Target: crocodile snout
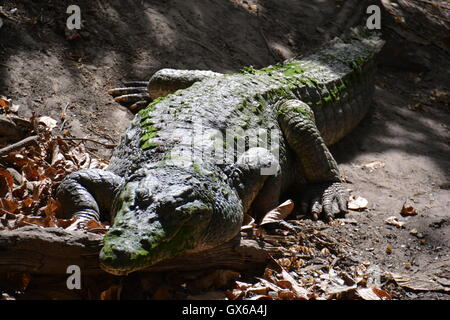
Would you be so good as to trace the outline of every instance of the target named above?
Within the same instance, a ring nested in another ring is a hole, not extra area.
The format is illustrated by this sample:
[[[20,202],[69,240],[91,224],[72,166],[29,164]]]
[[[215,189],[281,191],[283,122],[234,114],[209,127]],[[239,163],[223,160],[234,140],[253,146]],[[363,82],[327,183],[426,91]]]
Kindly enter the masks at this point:
[[[106,271],[115,275],[126,275],[140,268],[145,261],[148,255],[147,251],[141,248],[137,248],[133,246],[125,246],[121,244],[106,244],[102,249],[99,256],[100,262],[101,267]]]

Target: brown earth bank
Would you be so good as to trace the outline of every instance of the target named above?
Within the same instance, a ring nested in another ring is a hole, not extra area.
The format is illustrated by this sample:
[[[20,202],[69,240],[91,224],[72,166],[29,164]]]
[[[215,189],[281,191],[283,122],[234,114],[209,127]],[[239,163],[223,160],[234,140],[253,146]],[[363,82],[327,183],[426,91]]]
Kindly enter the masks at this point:
[[[230,73],[249,65],[258,68],[313,51],[328,39],[368,17],[364,9],[373,2],[382,8],[382,34],[387,43],[380,57],[373,109],[353,133],[331,149],[337,160],[352,193],[368,200],[367,210],[349,212],[346,222],[335,225],[316,224],[335,238],[345,237],[355,249],[353,256],[371,266],[397,275],[397,281],[385,285],[397,299],[449,299],[450,265],[450,213],[449,106],[450,78],[449,39],[450,11],[447,1],[318,1],[274,0],[236,1],[232,0],[152,1],[77,1],[82,13],[82,30],[73,33],[66,30],[67,8],[74,1],[2,1],[0,14],[3,24],[0,28],[0,95],[11,98],[19,106],[18,115],[27,118],[33,113],[39,116],[49,116],[59,121],[53,133],[60,134],[67,129],[74,137],[89,138],[107,144],[115,144],[134,114],[115,102],[107,93],[107,89],[120,86],[123,80],[146,80],[160,68],[201,69]],[[104,159],[109,159],[112,150],[92,142],[86,142],[87,149]],[[400,213],[405,203],[415,208],[417,216],[402,217]],[[385,220],[394,216],[404,223],[403,227],[387,224]]]

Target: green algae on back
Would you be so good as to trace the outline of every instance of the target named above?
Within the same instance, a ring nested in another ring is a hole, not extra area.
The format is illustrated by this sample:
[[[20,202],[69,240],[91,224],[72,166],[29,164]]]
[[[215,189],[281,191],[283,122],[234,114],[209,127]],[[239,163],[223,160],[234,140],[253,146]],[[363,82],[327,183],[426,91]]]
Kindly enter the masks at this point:
[[[161,97],[154,100],[145,108],[139,111],[138,114],[140,117],[140,125],[143,131],[141,135],[140,141],[140,145],[143,150],[154,148],[158,146],[158,143],[150,141],[157,136],[158,128],[154,126],[152,119],[151,113],[157,104],[166,99],[168,97]]]
[[[283,63],[277,64],[260,69],[255,69],[251,66],[247,66],[240,70],[239,74],[265,74],[270,75],[273,73],[277,72],[286,76],[291,76],[300,74],[306,71],[301,66],[300,61],[291,61],[293,62]]]

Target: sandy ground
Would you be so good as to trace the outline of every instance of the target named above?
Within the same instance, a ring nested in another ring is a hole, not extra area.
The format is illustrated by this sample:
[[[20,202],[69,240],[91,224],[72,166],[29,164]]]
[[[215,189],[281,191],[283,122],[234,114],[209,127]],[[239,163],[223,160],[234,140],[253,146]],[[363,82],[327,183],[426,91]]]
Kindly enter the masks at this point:
[[[257,1],[258,7],[242,5],[237,1],[214,0],[208,1],[145,1],[79,1],[82,12],[83,26],[77,39],[68,40],[65,33],[66,9],[71,1],[20,1],[14,4],[5,0],[0,12],[4,23],[0,30],[0,94],[14,99],[21,116],[28,116],[32,113],[49,116],[61,122],[61,112],[67,107],[67,119],[64,129],[69,129],[76,137],[88,137],[107,143],[116,143],[133,115],[130,111],[114,102],[106,91],[127,79],[146,79],[160,68],[205,69],[221,72],[234,72],[247,65],[259,68],[293,56],[306,54],[318,47],[327,38],[332,19],[339,8],[340,1],[313,1],[273,0]],[[417,276],[450,278],[450,234],[449,127],[450,123],[448,99],[449,85],[449,66],[448,51],[432,44],[411,44],[387,26],[382,25],[383,36],[388,40],[387,48],[381,57],[373,110],[355,132],[331,148],[353,194],[365,197],[369,201],[368,210],[350,213],[347,218],[356,220],[330,230],[338,236],[346,236],[358,250],[360,258],[385,270]],[[444,291],[395,289],[398,297],[405,299],[449,299],[450,295]],[[399,214],[405,201],[416,208],[418,215],[403,219]],[[93,152],[107,159],[112,151],[95,144],[88,144]],[[404,228],[387,225],[384,220],[393,215],[406,222]],[[378,161],[374,169],[363,166]]]

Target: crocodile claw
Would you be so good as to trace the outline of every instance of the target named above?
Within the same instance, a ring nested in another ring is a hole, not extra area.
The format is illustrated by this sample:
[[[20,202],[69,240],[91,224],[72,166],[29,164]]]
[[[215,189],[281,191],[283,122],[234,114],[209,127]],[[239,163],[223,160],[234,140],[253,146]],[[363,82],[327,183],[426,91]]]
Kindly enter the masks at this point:
[[[335,182],[333,183],[318,184],[308,188],[301,198],[300,206],[302,213],[310,214],[313,220],[317,220],[322,217],[326,221],[328,222],[332,220],[337,216],[344,216],[347,212],[347,202],[348,196],[341,182]]]
[[[136,112],[144,108],[149,104],[151,100],[147,88],[148,82],[142,81],[133,81],[129,82],[124,82],[125,87],[109,89],[108,93],[113,96],[115,101],[129,108],[132,112]]]

